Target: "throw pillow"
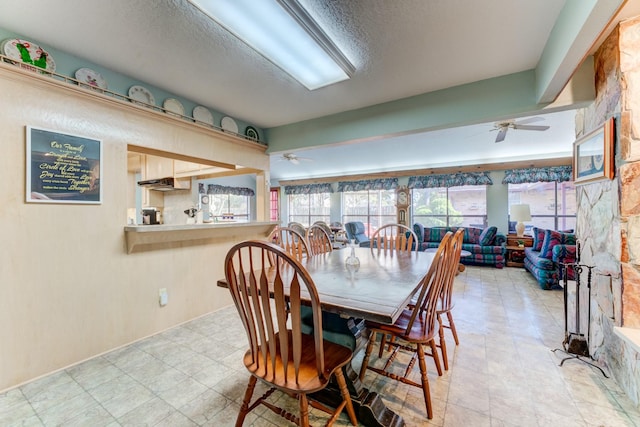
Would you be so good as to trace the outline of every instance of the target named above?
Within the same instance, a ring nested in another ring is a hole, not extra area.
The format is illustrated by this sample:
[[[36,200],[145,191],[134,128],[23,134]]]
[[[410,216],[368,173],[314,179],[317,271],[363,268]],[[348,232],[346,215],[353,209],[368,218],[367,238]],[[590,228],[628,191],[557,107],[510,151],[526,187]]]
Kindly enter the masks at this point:
[[[413,228],[413,229],[417,236],[419,242],[421,243],[425,241],[424,238],[424,227],[422,224],[418,223],[414,223]]]
[[[559,244],[564,244],[575,245],[576,243],[575,235],[568,233],[563,233],[558,231],[552,230],[545,230],[545,235],[543,243],[540,252],[540,256],[547,259],[552,259],[553,247]]]
[[[545,235],[545,229],[538,228],[536,227],[532,227],[533,241],[533,242],[532,246],[534,251],[541,251]]]
[[[492,226],[485,228],[482,232],[479,237],[479,245],[484,246],[488,246],[492,244],[495,237],[497,233],[497,227],[495,226]]]

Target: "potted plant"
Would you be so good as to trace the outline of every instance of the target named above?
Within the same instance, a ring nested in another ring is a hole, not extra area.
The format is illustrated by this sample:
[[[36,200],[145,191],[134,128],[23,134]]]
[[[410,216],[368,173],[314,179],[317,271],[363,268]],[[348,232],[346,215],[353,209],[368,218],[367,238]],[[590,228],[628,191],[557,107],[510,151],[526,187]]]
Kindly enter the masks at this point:
[[[517,240],[518,247],[520,248],[524,248],[525,245],[524,240]]]

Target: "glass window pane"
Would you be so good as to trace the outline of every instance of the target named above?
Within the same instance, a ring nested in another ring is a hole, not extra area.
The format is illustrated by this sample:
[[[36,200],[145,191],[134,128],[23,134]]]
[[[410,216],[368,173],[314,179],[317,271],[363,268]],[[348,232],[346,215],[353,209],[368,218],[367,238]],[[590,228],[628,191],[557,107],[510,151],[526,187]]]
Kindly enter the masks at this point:
[[[487,217],[486,186],[458,186],[460,187],[442,188],[416,189],[412,190],[413,222],[417,222],[429,227],[442,226],[470,226],[482,228],[486,227]]]
[[[560,183],[550,182],[538,182],[536,183],[509,184],[508,189],[508,200],[509,206],[516,204],[529,204],[532,218],[531,221],[525,223],[526,228],[525,233],[529,233],[530,228],[534,226],[539,228],[565,230],[575,229],[576,217],[576,203],[575,186],[573,182],[564,182]]]
[[[342,193],[342,217],[343,223],[355,221],[361,221],[365,226],[365,233],[369,236],[382,225],[396,222],[396,211],[395,190],[370,190],[372,191],[349,192]]]
[[[289,222],[298,222],[308,227],[316,221],[323,221],[328,223],[330,220],[330,193],[320,193],[316,194],[288,195],[289,205]]]

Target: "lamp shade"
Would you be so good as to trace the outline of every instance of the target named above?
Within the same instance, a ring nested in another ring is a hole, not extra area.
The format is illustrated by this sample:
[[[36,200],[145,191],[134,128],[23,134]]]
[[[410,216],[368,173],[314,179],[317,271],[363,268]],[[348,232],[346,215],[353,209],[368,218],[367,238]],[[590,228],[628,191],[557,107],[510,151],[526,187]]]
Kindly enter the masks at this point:
[[[510,212],[510,217],[512,221],[530,221],[531,219],[530,206],[527,204],[517,204],[515,205],[511,205]]]

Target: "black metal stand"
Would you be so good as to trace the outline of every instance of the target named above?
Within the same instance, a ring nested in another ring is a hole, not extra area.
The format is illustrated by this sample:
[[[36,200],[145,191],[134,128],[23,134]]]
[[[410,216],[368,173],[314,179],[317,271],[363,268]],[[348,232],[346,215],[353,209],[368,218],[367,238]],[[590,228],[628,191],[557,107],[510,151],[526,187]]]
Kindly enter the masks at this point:
[[[575,359],[587,364],[599,370],[605,378],[609,378],[602,368],[594,363],[592,358],[589,353],[588,341],[590,336],[591,308],[591,290],[592,270],[595,266],[588,266],[576,263],[560,263],[560,276],[563,280],[564,308],[564,330],[565,336],[562,344],[564,348],[557,348],[552,350],[552,352],[560,351],[568,355],[560,361],[559,366],[563,366],[565,361]],[[575,278],[576,286],[575,332],[569,332],[568,327],[568,276],[569,268],[573,269]],[[581,274],[584,268],[588,269],[587,276],[587,280],[588,298],[587,302],[588,310],[587,335],[581,333],[580,298]]]

